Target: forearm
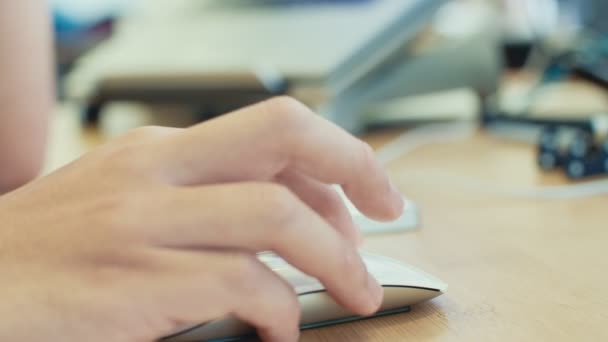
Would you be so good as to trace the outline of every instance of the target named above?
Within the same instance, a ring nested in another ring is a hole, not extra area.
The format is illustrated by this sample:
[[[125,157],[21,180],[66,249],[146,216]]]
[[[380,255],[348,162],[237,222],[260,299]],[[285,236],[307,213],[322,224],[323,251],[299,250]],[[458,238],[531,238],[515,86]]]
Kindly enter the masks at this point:
[[[0,1],[0,194],[20,186],[38,175],[43,165],[49,116],[53,108],[54,90],[50,18],[46,0],[24,0],[22,1]]]

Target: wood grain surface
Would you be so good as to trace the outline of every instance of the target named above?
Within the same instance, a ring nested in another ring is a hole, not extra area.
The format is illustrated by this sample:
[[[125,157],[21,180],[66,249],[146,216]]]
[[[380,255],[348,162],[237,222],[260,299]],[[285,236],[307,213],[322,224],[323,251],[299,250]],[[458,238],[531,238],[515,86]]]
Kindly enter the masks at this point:
[[[418,231],[367,238],[365,248],[412,264],[441,278],[449,284],[448,293],[428,303],[416,306],[408,313],[305,332],[301,341],[608,341],[608,294],[605,289],[608,278],[608,261],[606,244],[608,240],[608,197],[571,200],[541,200],[504,197],[457,180],[472,177],[480,181],[497,182],[517,188],[566,183],[560,174],[542,174],[536,169],[533,148],[527,145],[500,140],[480,133],[474,137],[460,142],[424,147],[390,165],[389,170],[399,188],[421,207],[423,225]],[[382,133],[368,136],[367,140],[377,147],[395,134]]]

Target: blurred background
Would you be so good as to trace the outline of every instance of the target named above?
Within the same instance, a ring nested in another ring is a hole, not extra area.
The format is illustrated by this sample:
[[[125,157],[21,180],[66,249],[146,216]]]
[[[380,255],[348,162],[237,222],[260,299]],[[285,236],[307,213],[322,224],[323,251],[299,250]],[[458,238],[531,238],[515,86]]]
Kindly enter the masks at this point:
[[[140,125],[155,124],[184,127],[273,96],[288,94],[313,107],[317,112],[355,134],[407,128],[447,122],[467,122],[497,136],[533,145],[537,152],[536,159],[528,161],[543,170],[559,170],[572,180],[608,173],[608,96],[608,21],[601,15],[608,12],[608,3],[599,0],[157,0],[50,0],[53,11],[57,60],[59,104],[53,126],[48,170],[54,169],[109,138]]]

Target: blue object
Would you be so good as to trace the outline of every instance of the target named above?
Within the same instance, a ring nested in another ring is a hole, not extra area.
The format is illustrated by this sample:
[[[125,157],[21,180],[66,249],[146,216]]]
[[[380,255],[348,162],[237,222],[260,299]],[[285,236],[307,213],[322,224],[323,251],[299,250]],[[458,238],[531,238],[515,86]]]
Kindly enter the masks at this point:
[[[118,16],[132,4],[133,0],[125,0],[121,1],[117,0],[50,0],[50,3],[52,11],[54,28],[59,35],[79,33],[87,30],[101,23]]]

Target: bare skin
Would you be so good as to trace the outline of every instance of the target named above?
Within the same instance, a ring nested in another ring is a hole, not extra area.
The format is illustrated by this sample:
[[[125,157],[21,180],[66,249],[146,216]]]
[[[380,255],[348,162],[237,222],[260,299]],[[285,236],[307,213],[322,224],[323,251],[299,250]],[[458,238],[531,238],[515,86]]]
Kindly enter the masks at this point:
[[[358,233],[340,199],[328,184],[341,184],[350,198],[364,213],[379,219],[394,219],[402,212],[402,199],[374,159],[370,147],[288,98],[279,98],[237,111],[188,129],[152,127],[138,129],[94,151],[70,165],[0,198],[0,215],[4,222],[0,230],[0,268],[3,281],[0,340],[125,341],[150,341],[188,323],[195,323],[232,314],[255,325],[265,341],[297,341],[299,312],[296,296],[288,284],[255,259],[255,252],[272,250],[309,275],[319,278],[337,301],[357,314],[372,314],[379,306],[383,291],[367,272],[357,252]]]
[[[0,1],[0,194],[15,189],[36,177],[43,166],[48,120],[53,107],[53,77],[51,51],[51,33],[48,12],[45,0],[26,0],[24,1]]]
[[[368,273],[356,250],[362,238],[337,194],[329,184],[340,184],[357,207],[367,215],[384,220],[398,218],[404,205],[368,146],[290,98],[276,98],[187,129],[152,127],[137,129],[97,149],[51,175],[33,181],[42,163],[47,121],[52,108],[51,63],[47,59],[49,38],[43,0],[0,1],[0,190],[14,190],[0,197],[0,277],[3,286],[0,295],[0,341],[152,341],[180,327],[232,314],[254,325],[265,341],[295,341],[298,337],[299,307],[293,289],[254,257],[256,252],[272,250],[309,275],[319,278],[336,301],[355,313],[366,315],[378,310],[383,291]],[[20,42],[11,40],[19,34]]]

